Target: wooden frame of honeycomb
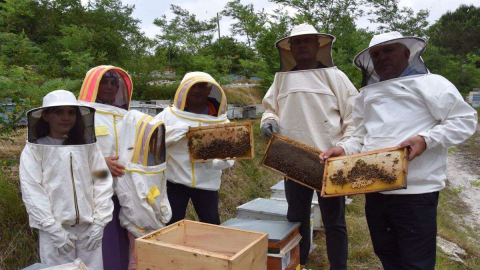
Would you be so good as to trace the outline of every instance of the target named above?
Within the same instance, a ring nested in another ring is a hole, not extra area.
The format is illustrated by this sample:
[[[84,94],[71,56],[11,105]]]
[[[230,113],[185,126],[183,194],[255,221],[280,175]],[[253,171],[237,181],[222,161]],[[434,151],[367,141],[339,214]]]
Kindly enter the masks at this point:
[[[274,133],[266,149],[260,165],[273,171],[280,174],[285,177],[309,188],[320,192],[322,188],[323,170],[324,165],[320,163],[319,155],[323,152],[322,151],[297,141],[293,140],[288,137]]]
[[[408,148],[400,149],[396,147],[392,147],[358,154],[331,158],[326,160],[321,197],[332,197],[394,190],[407,188],[408,156]]]
[[[196,127],[190,127],[186,135],[190,160],[193,163],[201,163],[213,161],[214,159],[231,160],[249,159],[254,158],[254,142],[252,125],[253,121],[246,121],[238,123],[235,122],[224,124]]]

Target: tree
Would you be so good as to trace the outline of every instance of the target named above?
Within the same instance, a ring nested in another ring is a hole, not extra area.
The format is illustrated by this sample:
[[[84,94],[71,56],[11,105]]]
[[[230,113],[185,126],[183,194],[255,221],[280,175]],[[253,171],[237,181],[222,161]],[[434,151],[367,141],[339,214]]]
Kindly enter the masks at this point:
[[[330,33],[347,17],[355,19],[363,15],[363,12],[360,8],[361,1],[357,0],[272,0],[272,2],[296,9],[298,12],[294,20],[294,24],[304,23],[308,23],[316,27],[320,31]]]
[[[172,50],[176,47],[183,51],[192,53],[196,53],[203,47],[211,43],[214,34],[216,30],[216,18],[213,18],[207,21],[201,21],[197,19],[195,14],[190,14],[187,10],[175,5],[171,5],[171,10],[175,16],[170,22],[168,22],[165,15],[155,19],[154,24],[161,28],[162,34],[157,36],[156,38],[160,44],[166,46],[170,52]],[[171,61],[170,55],[168,60]]]
[[[253,4],[243,5],[240,2],[240,0],[233,0],[235,1],[228,2],[225,8],[222,12],[223,15],[230,17],[237,20],[237,22],[232,24],[230,29],[233,35],[246,35],[247,39],[247,43],[249,47],[255,44],[261,32],[261,30],[267,21],[267,16],[263,10],[257,13],[255,13]]]
[[[474,54],[478,54],[480,47],[480,9],[472,5],[461,5],[458,9],[453,12],[448,11],[446,14],[442,15],[438,21],[429,28],[430,41],[436,46],[447,49],[448,52],[461,57],[461,77],[460,84],[463,91],[465,91],[468,84],[467,79],[467,68],[468,56],[470,53]]]
[[[405,36],[412,36],[425,37],[427,29],[428,23],[427,19],[429,15],[429,10],[421,10],[415,14],[412,8],[406,7],[400,8],[398,5],[400,0],[367,0],[367,3],[374,8],[367,14],[376,16],[372,19],[369,19],[369,22],[381,24],[378,28],[379,32],[396,31],[401,33]]]

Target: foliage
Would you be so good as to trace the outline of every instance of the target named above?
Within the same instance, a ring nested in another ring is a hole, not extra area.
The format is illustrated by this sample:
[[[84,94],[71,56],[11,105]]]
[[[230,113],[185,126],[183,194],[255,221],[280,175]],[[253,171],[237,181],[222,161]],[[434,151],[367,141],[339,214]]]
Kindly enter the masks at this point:
[[[374,18],[368,20],[371,22],[381,24],[377,29],[381,32],[397,31],[401,33],[405,36],[410,36],[425,37],[426,35],[428,23],[427,19],[429,15],[429,10],[419,10],[416,14],[412,8],[408,7],[399,8],[399,0],[367,0],[367,2],[372,9],[368,12],[368,15],[374,15]]]
[[[263,10],[257,13],[255,13],[253,4],[243,5],[240,2],[240,0],[234,0],[227,3],[224,10],[222,12],[223,15],[231,17],[237,20],[237,22],[231,25],[231,31],[233,35],[246,35],[248,47],[254,45],[258,39],[259,35],[261,35],[262,29],[267,21],[267,14],[265,14]]]

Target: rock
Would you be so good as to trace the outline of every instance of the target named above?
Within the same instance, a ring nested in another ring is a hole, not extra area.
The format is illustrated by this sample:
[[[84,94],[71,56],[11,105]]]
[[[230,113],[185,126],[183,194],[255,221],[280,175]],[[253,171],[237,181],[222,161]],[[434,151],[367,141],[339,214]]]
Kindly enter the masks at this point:
[[[446,255],[446,257],[454,261],[456,261],[466,265],[466,263],[458,256],[460,255],[465,256],[467,255],[466,251],[461,248],[456,244],[448,241],[444,239],[441,237],[437,236],[437,246],[439,247],[440,251]]]

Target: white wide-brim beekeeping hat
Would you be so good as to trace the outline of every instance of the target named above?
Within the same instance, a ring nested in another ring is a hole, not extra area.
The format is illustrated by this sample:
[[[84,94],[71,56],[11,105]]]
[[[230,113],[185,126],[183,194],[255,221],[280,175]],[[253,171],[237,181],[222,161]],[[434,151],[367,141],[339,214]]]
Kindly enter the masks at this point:
[[[314,35],[318,36],[319,49],[317,53],[317,61],[319,61],[324,65],[328,67],[333,67],[333,63],[331,50],[335,37],[331,35],[317,32],[317,30],[311,25],[305,23],[296,26],[291,30],[290,36],[284,38],[276,42],[276,46],[279,51],[280,55],[281,64],[280,71],[289,71],[293,69],[297,64],[292,54],[291,53],[289,39],[292,37],[307,35]]]
[[[96,111],[92,107],[80,105],[74,95],[70,91],[62,90],[56,90],[49,93],[43,98],[43,102],[42,107],[36,108],[31,110],[26,114],[36,118],[40,118],[43,110],[51,107],[72,106],[79,107],[81,113],[84,115]]]
[[[376,35],[374,36],[370,42],[369,47],[360,52],[354,59],[353,63],[358,68],[368,77],[369,83],[376,82],[380,80],[378,75],[375,73],[373,63],[370,54],[370,50],[374,47],[397,43],[400,43],[404,45],[410,50],[409,67],[423,73],[427,73],[428,71],[423,61],[420,56],[425,50],[427,45],[424,39],[417,37],[408,36],[404,37],[401,33],[395,31]]]

